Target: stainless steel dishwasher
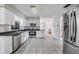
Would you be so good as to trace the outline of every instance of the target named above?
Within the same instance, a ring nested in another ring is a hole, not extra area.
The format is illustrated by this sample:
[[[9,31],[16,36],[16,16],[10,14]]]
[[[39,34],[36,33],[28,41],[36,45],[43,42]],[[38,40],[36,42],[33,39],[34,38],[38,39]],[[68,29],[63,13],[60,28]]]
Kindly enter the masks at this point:
[[[15,51],[21,44],[21,37],[20,33],[17,33],[13,35],[13,51]]]

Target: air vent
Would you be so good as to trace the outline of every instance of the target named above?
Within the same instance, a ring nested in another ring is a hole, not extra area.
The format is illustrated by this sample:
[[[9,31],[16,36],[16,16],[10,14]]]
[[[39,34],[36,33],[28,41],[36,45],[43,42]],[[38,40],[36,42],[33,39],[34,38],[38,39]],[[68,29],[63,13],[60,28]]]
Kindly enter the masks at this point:
[[[67,4],[63,7],[66,8],[68,7],[71,6],[71,4]]]

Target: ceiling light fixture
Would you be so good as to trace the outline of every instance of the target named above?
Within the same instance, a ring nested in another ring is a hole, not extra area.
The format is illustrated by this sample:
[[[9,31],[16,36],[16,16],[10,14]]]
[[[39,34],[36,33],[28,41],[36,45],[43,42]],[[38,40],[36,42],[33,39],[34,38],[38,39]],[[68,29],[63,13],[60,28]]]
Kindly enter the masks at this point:
[[[36,6],[32,5],[29,7],[31,7],[33,14],[35,14],[36,16],[37,10]]]

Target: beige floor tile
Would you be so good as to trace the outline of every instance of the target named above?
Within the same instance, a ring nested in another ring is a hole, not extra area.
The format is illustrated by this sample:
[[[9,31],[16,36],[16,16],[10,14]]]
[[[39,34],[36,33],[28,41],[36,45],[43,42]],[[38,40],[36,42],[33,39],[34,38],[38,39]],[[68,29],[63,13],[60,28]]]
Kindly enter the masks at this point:
[[[61,42],[60,41],[53,38],[52,39],[48,38],[43,39],[31,38],[33,39],[28,39],[23,46],[19,47],[21,48],[17,50],[19,51],[17,51],[13,54],[62,54],[63,49],[63,45],[59,43]],[[63,42],[62,41],[62,43],[63,43]]]

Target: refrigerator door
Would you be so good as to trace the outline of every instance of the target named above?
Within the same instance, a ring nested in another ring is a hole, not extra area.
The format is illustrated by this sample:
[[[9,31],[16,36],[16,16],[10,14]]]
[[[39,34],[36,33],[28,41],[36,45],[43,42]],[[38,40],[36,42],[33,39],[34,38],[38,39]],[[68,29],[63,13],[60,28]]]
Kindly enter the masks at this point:
[[[78,6],[75,10],[76,16],[75,15],[76,19],[76,43],[74,44],[77,44],[75,45],[79,47],[79,8]]]
[[[76,39],[77,27],[76,17],[76,13],[74,8],[73,13],[73,41],[72,39],[73,43],[74,44],[76,45]]]
[[[70,43],[68,43],[64,41],[63,52],[65,54],[79,54],[79,48]]]
[[[69,39],[69,16],[66,12],[63,16],[64,18],[64,40],[68,41]]]
[[[68,34],[65,34],[69,36],[67,37],[69,37],[67,41],[71,43],[73,43],[73,22],[74,24],[73,18],[73,14],[72,10],[68,13],[69,19],[69,27],[68,31],[69,29]]]

